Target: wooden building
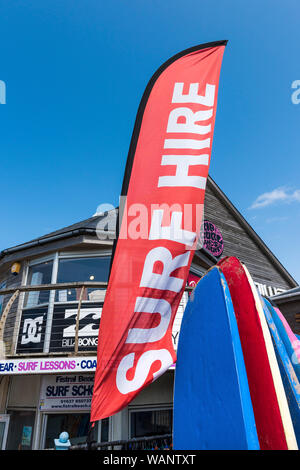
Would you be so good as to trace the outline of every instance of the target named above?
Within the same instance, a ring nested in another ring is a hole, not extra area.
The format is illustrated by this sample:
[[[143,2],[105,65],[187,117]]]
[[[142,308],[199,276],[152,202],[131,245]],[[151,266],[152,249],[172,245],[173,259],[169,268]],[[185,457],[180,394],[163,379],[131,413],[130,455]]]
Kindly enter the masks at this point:
[[[286,291],[280,294],[275,295],[271,297],[271,300],[278,306],[280,310],[283,314],[288,322],[292,330],[296,335],[300,335],[300,288],[299,286],[292,289]]]
[[[90,395],[96,363],[97,337],[117,220],[115,210],[103,215],[98,215],[17,246],[7,248],[0,253],[0,410],[0,425],[3,420],[5,431],[2,446],[8,449],[39,449],[53,447],[53,439],[58,437],[59,431],[76,429],[70,433],[71,443],[84,442],[89,418]],[[260,293],[267,296],[278,296],[291,289],[297,288],[297,283],[212,179],[209,177],[206,191],[203,233],[203,246],[195,252],[188,282],[192,285],[223,256],[236,256],[246,264]],[[131,438],[152,433],[170,432],[172,421],[173,379],[174,370],[170,370],[147,388],[124,410],[99,424],[95,436],[100,441]],[[184,293],[173,327],[173,342],[176,349],[181,320],[186,300]],[[56,395],[60,391],[66,390],[76,382],[83,395],[73,398]],[[287,319],[291,327],[295,327],[294,319],[287,314]]]

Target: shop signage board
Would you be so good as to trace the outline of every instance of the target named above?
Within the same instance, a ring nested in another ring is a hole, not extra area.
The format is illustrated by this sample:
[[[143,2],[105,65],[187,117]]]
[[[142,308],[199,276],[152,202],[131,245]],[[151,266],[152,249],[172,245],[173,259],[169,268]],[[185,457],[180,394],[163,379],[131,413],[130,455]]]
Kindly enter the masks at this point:
[[[94,379],[94,375],[68,374],[70,375],[59,375],[43,377],[40,396],[40,411],[48,411],[71,410],[90,410],[93,387]]]
[[[174,349],[177,350],[179,335],[181,324],[182,319],[186,305],[187,305],[188,297],[188,292],[184,292],[179,305],[173,325],[172,332],[172,338]]]
[[[73,351],[75,344],[75,330],[76,326],[77,306],[73,306],[69,304],[57,304],[54,308],[50,345],[50,352],[65,351]],[[92,305],[85,305],[83,304],[80,310],[80,316],[78,336],[78,348],[86,350],[97,350],[99,326],[103,303],[99,304],[95,303]]]
[[[178,346],[179,334],[181,326],[181,324],[183,316],[188,300],[190,293],[191,292],[184,292],[180,301],[179,307],[178,307],[175,319],[174,320],[172,331],[172,336],[173,346],[176,351],[177,351]],[[199,276],[195,274],[190,272],[187,278],[187,283],[186,283],[188,287],[195,288],[200,279],[200,277]]]
[[[48,307],[40,308],[35,308],[23,310],[17,348],[17,353],[42,353],[44,349],[45,328],[46,324]],[[51,353],[64,351],[65,352],[70,352],[74,351],[77,308],[77,304],[69,304],[60,305],[62,304],[55,305],[54,310],[49,350]],[[102,311],[102,304],[94,303],[88,306],[83,304],[80,313],[80,319],[78,335],[78,346],[80,351],[93,351],[97,350],[99,325]],[[178,307],[176,318],[181,318],[187,301],[187,296],[185,292]],[[175,321],[172,334],[173,344],[176,350],[177,339],[179,331],[178,322]],[[195,284],[194,280],[199,280],[198,276],[191,274],[188,277],[187,285],[193,287]]]
[[[197,275],[192,273],[189,273],[187,280],[187,286],[190,287],[195,288],[200,279],[200,276]]]
[[[35,307],[37,308],[23,309],[16,353],[39,353],[44,351],[45,330],[48,311],[48,307]],[[75,341],[76,318],[79,304],[59,303],[54,305],[52,325],[49,352],[74,351]],[[80,312],[80,317],[78,335],[78,349],[88,351],[97,349],[99,326],[103,303],[93,303],[83,303]]]
[[[93,372],[96,370],[97,358],[94,356],[78,356],[74,357],[33,358],[29,358],[0,360],[0,375],[40,374],[55,374],[81,372]]]
[[[42,358],[34,359],[36,358],[24,359],[14,359],[0,360],[0,375],[48,374],[70,373],[79,372],[93,372],[96,370],[97,362],[97,356],[78,356],[76,357],[57,357],[41,359]],[[176,345],[177,339],[177,335],[175,334],[174,342]],[[169,369],[174,369],[174,364],[172,364]]]
[[[19,333],[17,348],[17,353],[39,353],[43,352],[44,341],[45,337],[45,330],[47,318],[48,310],[48,306],[44,307],[38,307],[30,309],[23,310],[22,315]]]
[[[177,360],[172,340],[172,327],[184,289],[201,228],[206,184],[210,162],[216,112],[220,69],[227,40],[192,47],[173,56],[158,69],[148,83],[140,104],[130,145],[121,194],[126,200],[122,213],[119,236],[114,246],[110,276],[99,331],[98,359],[91,413],[91,422],[103,419],[116,413],[128,405],[140,391],[159,377]],[[137,225],[137,212],[141,217]]]
[[[264,296],[273,297],[271,296],[277,295],[286,291],[286,289],[280,287],[276,287],[267,285],[260,282],[254,282],[254,283],[258,290],[261,295]]]

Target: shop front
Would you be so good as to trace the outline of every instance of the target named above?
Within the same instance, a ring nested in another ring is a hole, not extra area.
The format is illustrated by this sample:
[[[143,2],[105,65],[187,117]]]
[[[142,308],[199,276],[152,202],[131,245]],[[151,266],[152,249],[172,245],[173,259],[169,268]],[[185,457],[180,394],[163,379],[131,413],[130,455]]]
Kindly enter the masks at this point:
[[[69,433],[71,444],[85,443],[88,430],[93,383],[97,360],[98,337],[102,308],[105,297],[113,241],[99,235],[99,223],[101,216],[94,217],[22,245],[5,250],[0,255],[0,445],[2,449],[45,449],[54,447],[54,441],[63,430]],[[192,288],[196,285],[205,272],[223,256],[236,256],[246,264],[260,293],[268,296],[277,295],[298,285],[211,179],[209,179],[206,192],[205,219],[201,236],[202,247],[196,250],[187,282],[187,288],[182,297],[173,326],[172,337],[175,350],[178,344],[182,316]],[[103,442],[172,433],[173,386],[175,365],[165,374],[142,391],[124,410],[98,423],[94,430],[93,440]],[[17,263],[17,272],[11,268]]]
[[[97,347],[102,308],[106,289],[93,288],[61,288],[63,284],[75,282],[80,283],[95,277],[96,269],[91,270],[91,266],[97,259],[98,268],[101,272],[96,281],[104,282],[107,274],[102,264],[108,267],[107,256],[76,256],[57,253],[46,259],[37,259],[28,262],[25,275],[24,291],[20,296],[17,311],[19,311],[19,329],[15,328],[14,353],[0,360],[0,372],[3,382],[0,392],[2,396],[6,395],[1,424],[2,447],[9,450],[53,449],[54,441],[62,431],[67,431],[72,445],[81,444],[86,442],[89,425],[94,376],[97,363]],[[174,367],[172,367],[167,376],[154,383],[123,411],[115,416],[97,423],[93,431],[93,440],[104,442],[111,440],[126,439],[163,434],[170,434],[172,429],[172,390]],[[177,348],[181,320],[189,293],[185,292],[181,300],[173,327],[172,335],[174,348]],[[76,265],[76,275],[60,276],[60,260],[72,262],[76,259],[82,261]],[[187,283],[192,287],[201,277],[203,270],[194,266]],[[49,290],[30,290],[35,286],[52,286]],[[87,273],[84,272],[88,263],[90,268]]]
[[[46,373],[42,371],[46,361],[38,360],[33,361],[23,360],[10,363],[10,371],[15,371],[10,376],[10,381],[7,400],[6,413],[0,416],[0,434],[2,448],[9,450],[49,449],[54,447],[54,439],[58,438],[59,434],[64,431],[68,431],[72,445],[86,443],[89,427],[90,413],[95,367],[91,368],[92,372],[87,373],[85,367],[88,362],[95,364],[95,359],[77,357],[78,365],[75,373],[68,372],[67,364],[72,361],[68,359],[52,360],[46,362],[61,363],[61,373]],[[109,419],[97,423],[94,432],[94,437],[99,441],[104,442],[108,441]],[[31,374],[24,374],[23,369],[27,369],[31,365]],[[67,369],[62,368],[64,363]]]
[[[96,364],[95,357],[87,357],[83,356],[76,358],[76,367],[73,372],[69,371],[68,364],[73,363],[73,359],[62,358],[58,360],[55,358],[47,361],[49,366],[60,361],[61,365],[60,373],[45,373],[45,360],[27,360],[1,361],[1,365],[6,364],[9,381],[5,414],[0,415],[0,442],[3,449],[12,450],[50,449],[54,447],[54,441],[62,431],[67,431],[72,445],[86,443],[89,428],[90,412],[95,368]],[[168,434],[172,433],[172,411],[174,367],[162,377],[152,384],[137,397],[126,409],[114,416],[97,422],[93,432],[93,440],[104,442],[111,440],[126,439]],[[86,363],[89,363],[90,371],[86,372]],[[31,374],[23,371],[30,368]]]

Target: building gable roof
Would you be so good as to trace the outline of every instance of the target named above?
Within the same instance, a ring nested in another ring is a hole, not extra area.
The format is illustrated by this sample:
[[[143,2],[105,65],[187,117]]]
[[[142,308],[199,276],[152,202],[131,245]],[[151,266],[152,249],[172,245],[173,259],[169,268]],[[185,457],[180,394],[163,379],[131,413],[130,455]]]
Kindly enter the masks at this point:
[[[3,250],[0,254],[0,259],[7,255],[11,255],[15,253],[20,257],[22,251],[32,247],[44,245],[46,249],[48,243],[65,239],[79,235],[88,235],[93,236],[97,235],[97,230],[99,230],[99,223],[104,226],[104,220],[110,228],[115,226],[117,218],[116,211],[111,211],[101,215],[97,215],[42,236],[25,243]],[[231,202],[211,177],[208,177],[207,188],[214,193],[219,198],[221,202],[243,228],[246,233],[264,254],[277,271],[281,274],[291,287],[299,286],[297,283],[280,262],[246,220]],[[197,255],[202,259],[205,257],[208,265],[214,265],[218,260],[206,250],[202,248]]]
[[[223,192],[213,179],[210,176],[208,179],[208,189],[212,191],[221,201],[228,211],[243,229],[249,237],[255,244],[268,260],[274,267],[282,276],[286,280],[290,287],[295,287],[299,285],[295,280],[281,263],[278,259],[261,238],[237,209]]]

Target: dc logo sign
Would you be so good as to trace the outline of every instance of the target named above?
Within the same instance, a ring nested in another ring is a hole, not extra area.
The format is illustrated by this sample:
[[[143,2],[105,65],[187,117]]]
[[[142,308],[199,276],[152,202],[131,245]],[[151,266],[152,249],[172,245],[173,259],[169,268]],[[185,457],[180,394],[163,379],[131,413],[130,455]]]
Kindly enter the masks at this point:
[[[30,343],[39,343],[41,342],[41,338],[43,321],[43,316],[40,316],[33,319],[32,318],[28,318],[24,320],[23,330],[22,334],[21,343],[22,345]]]

